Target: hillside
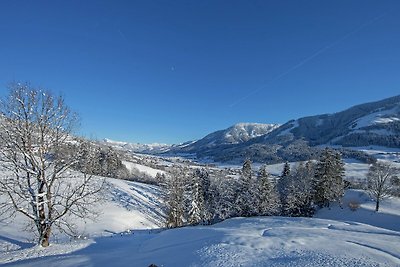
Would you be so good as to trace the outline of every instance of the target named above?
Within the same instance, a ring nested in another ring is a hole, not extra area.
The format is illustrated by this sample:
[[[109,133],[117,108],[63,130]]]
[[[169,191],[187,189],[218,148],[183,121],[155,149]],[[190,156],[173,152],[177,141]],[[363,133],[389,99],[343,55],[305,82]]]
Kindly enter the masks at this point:
[[[371,201],[357,191],[351,191],[347,199],[360,201],[361,209],[352,212],[346,205],[343,209],[336,206],[319,212],[315,218],[258,217],[250,218],[233,218],[211,226],[187,227],[162,231],[132,229],[123,233],[106,236],[94,236],[94,239],[76,241],[71,243],[55,244],[45,250],[25,243],[21,243],[5,237],[2,227],[2,251],[0,255],[0,262],[7,266],[56,266],[61,267],[74,266],[148,266],[152,263],[160,266],[326,266],[400,266],[400,253],[398,246],[400,239],[399,218],[398,208],[400,204],[399,199],[390,199],[383,202],[382,211],[378,215],[372,211]],[[5,251],[7,241],[9,252]]]
[[[81,237],[89,238],[104,236],[109,236],[113,234],[127,231],[131,229],[150,229],[163,227],[164,216],[165,218],[162,202],[163,192],[159,187],[141,183],[110,178],[106,178],[106,188],[103,194],[103,199],[92,209],[100,214],[94,221],[90,220],[84,222],[81,220],[73,222],[76,226]],[[7,240],[15,240],[27,246],[33,246],[29,243],[34,239],[35,232],[21,230],[25,229],[28,222],[25,216],[17,215],[16,219],[0,221],[0,247],[6,248]],[[60,232],[54,231],[54,243],[61,243],[74,240]],[[96,178],[101,180],[101,177]]]
[[[326,114],[302,118],[288,122],[270,134],[259,139],[255,142],[263,141],[269,143],[278,143],[302,139],[308,142],[310,146],[315,146],[324,144],[350,146],[358,146],[377,145],[389,147],[400,147],[400,96],[396,96],[379,101],[363,104],[352,107],[344,111],[332,114]]]

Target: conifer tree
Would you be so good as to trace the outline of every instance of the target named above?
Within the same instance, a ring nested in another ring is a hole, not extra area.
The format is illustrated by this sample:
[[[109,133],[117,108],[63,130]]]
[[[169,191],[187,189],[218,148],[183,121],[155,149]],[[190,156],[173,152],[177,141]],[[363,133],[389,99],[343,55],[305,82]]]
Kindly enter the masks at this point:
[[[340,202],[342,197],[344,194],[344,184],[343,180],[344,174],[344,164],[339,153],[332,150],[327,147],[321,154],[319,161],[316,166],[315,176],[314,183],[314,190],[315,194],[314,196],[315,204],[321,207],[329,207],[330,202],[336,201]]]
[[[254,193],[254,186],[255,184],[253,180],[251,162],[248,158],[244,163],[242,169],[241,175],[238,181],[238,185],[235,202],[237,210],[237,216],[252,216],[256,212],[256,208],[254,204],[256,199]]]
[[[258,202],[258,211],[259,215],[266,215],[266,216],[278,214],[280,209],[280,201],[276,186],[274,182],[271,179],[270,175],[267,170],[266,165],[263,165],[260,169],[258,175],[258,188],[257,192]]]
[[[278,192],[279,194],[282,211],[283,215],[284,214],[286,197],[289,193],[290,187],[289,189],[290,183],[290,175],[291,171],[290,168],[290,164],[287,162],[285,162],[281,176],[279,178],[277,185]]]
[[[283,170],[281,176],[282,177],[288,177],[290,174],[291,173],[290,164],[286,161],[284,165]]]
[[[167,211],[166,226],[170,228],[179,227],[183,226],[185,222],[186,200],[185,196],[186,188],[186,175],[187,171],[180,167],[178,167],[173,169],[170,176],[166,181],[166,189],[165,202],[167,207]]]
[[[210,204],[206,206],[206,199],[208,203],[210,198],[208,195],[209,188],[210,186],[208,173],[202,169],[200,170],[198,169],[194,171],[192,176],[191,189],[191,207],[189,212],[189,216],[188,220],[190,224],[208,223],[210,221],[211,217],[210,213],[207,208],[210,208]]]
[[[308,162],[305,166],[301,161],[289,177],[288,182],[287,189],[285,192],[283,207],[284,214],[288,216],[310,216],[313,214],[312,199],[313,201],[312,186],[313,172],[312,163]]]
[[[238,192],[239,184],[238,180],[228,176],[216,180],[214,184],[211,185],[211,192],[214,192],[213,197],[214,203],[213,208],[214,206],[214,213],[215,217],[219,220],[223,220],[237,215],[237,207],[236,200]]]

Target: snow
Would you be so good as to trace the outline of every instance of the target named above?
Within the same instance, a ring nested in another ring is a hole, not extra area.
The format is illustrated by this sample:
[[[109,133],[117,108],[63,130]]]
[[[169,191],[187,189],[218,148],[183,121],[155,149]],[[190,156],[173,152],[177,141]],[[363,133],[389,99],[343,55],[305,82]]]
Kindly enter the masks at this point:
[[[148,266],[153,263],[160,266],[334,266],[400,266],[400,251],[398,245],[400,241],[400,233],[398,232],[359,223],[322,219],[300,218],[270,217],[255,217],[253,218],[235,218],[210,226],[188,227],[157,232],[141,231],[108,237],[98,238],[93,242],[73,252],[55,256],[39,257],[35,259],[14,261],[12,266],[143,266]],[[51,247],[49,251],[62,249],[55,247]]]
[[[349,147],[350,149],[362,151],[369,155],[373,156],[373,157],[378,159],[392,162],[392,164],[400,163],[400,148],[391,148],[379,146],[370,146],[366,147]],[[332,146],[335,147],[341,147],[339,146]]]
[[[88,237],[90,238],[102,236],[109,236],[110,234],[123,232],[132,229],[152,229],[162,227],[163,223],[164,214],[162,209],[161,200],[163,194],[159,187],[135,182],[131,182],[117,179],[107,178],[107,187],[104,193],[104,200],[94,207],[95,211],[100,213],[95,221],[75,221],[78,231],[82,237]],[[22,231],[25,227],[27,223],[26,218],[19,214],[15,220],[11,221],[0,221],[0,248],[5,246],[1,240],[6,238],[10,240],[16,240],[19,242],[26,242],[34,239],[34,232],[28,231]],[[66,242],[71,239],[55,230],[52,242]]]
[[[397,106],[393,108],[386,110],[382,110],[374,112],[368,115],[364,116],[360,118],[355,121],[356,125],[353,129],[358,129],[372,125],[377,124],[384,124],[400,120],[399,116],[397,115],[398,111],[398,107]]]
[[[147,166],[131,162],[127,161],[122,161],[122,162],[129,171],[136,170],[138,170],[147,174],[150,176],[154,177],[158,174],[157,173],[163,174],[166,172],[161,170],[152,168]]]
[[[157,153],[164,152],[170,149],[172,145],[156,143],[149,144],[131,143],[120,141],[116,141],[109,139],[105,138],[102,142],[103,143],[118,149],[129,150],[127,151],[142,153]]]
[[[320,118],[320,119],[317,120],[315,124],[316,127],[322,126],[324,122],[324,120]]]
[[[44,249],[22,240],[25,232],[17,232],[14,224],[0,227],[0,263],[9,266],[56,266],[60,267],[75,266],[148,266],[153,263],[159,266],[346,266],[400,266],[400,198],[390,198],[382,201],[380,212],[374,212],[374,203],[363,190],[347,190],[342,206],[335,204],[331,208],[319,210],[314,218],[261,217],[245,218],[233,218],[211,226],[186,227],[168,230],[162,230],[163,215],[161,205],[161,192],[158,187],[139,183],[108,178],[107,202],[101,204],[104,213],[99,217],[98,221],[84,226],[85,234],[79,239],[51,243],[51,247]],[[359,203],[359,207],[353,212],[349,207],[349,203]],[[357,173],[357,167],[352,167],[353,171]]]
[[[366,176],[370,167],[369,164],[361,163],[357,162],[345,161],[345,177],[347,181],[360,181],[366,179]]]
[[[291,129],[292,130],[296,128],[299,127],[299,123],[298,120],[296,120],[292,122],[292,126],[289,128],[279,133],[278,136],[283,136],[291,133]]]
[[[385,118],[379,118],[375,120],[375,123],[380,124],[378,123],[384,124],[393,122],[398,121],[400,121],[400,118],[394,117],[389,117]]]
[[[347,190],[343,200],[342,207],[335,203],[330,209],[323,209],[317,212],[315,217],[318,218],[328,219],[342,221],[349,221],[367,224],[399,232],[400,236],[400,199],[394,197],[383,200],[383,206],[381,206],[378,213],[375,212],[375,203],[364,190]],[[358,203],[359,207],[353,212],[349,207],[349,203]]]
[[[224,138],[227,140],[235,140],[229,143],[240,143],[251,139],[257,137],[267,134],[271,132],[280,126],[279,124],[271,124],[251,123],[239,123],[229,128],[225,131]]]

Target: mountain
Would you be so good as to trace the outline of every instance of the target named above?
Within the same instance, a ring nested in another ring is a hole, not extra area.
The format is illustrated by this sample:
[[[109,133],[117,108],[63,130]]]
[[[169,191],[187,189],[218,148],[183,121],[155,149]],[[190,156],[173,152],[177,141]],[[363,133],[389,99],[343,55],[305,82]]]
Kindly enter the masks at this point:
[[[199,140],[187,145],[183,147],[175,147],[170,151],[178,151],[182,153],[197,153],[201,151],[212,149],[218,149],[225,146],[230,145],[234,145],[243,143],[257,137],[263,136],[278,128],[280,125],[276,124],[246,123],[238,123],[226,129],[217,131],[210,134]]]
[[[290,121],[280,127],[275,131],[255,141],[255,142],[282,143],[295,140],[306,140],[310,146],[325,145],[337,145],[354,147],[359,146],[377,145],[389,147],[400,147],[400,96],[396,96],[379,101],[358,105],[338,113],[321,115],[306,117]]]
[[[242,123],[224,130],[215,132],[192,144],[183,148],[172,149],[168,152],[175,153],[193,153],[200,159],[209,159],[221,162],[241,162],[246,157],[258,162],[275,163],[285,161],[293,161],[313,159],[317,157],[321,147],[328,146],[354,147],[375,145],[389,147],[400,148],[400,95],[379,101],[358,105],[337,113],[312,116],[289,121],[281,126],[273,125],[264,128],[266,133],[257,132],[258,134],[248,135],[253,138],[240,138],[242,132],[251,132],[248,127],[243,127]],[[363,161],[371,160],[366,154],[342,147],[342,153],[346,156],[356,158]]]

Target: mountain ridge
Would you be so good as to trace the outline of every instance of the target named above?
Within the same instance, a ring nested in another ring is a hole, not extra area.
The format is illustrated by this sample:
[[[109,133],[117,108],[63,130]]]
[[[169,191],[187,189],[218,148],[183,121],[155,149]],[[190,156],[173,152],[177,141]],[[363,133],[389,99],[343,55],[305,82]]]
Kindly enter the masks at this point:
[[[363,103],[335,113],[309,116],[290,121],[273,129],[267,133],[236,144],[223,144],[212,147],[206,146],[200,147],[196,150],[173,150],[169,152],[190,152],[194,154],[200,159],[210,159],[223,162],[241,161],[247,158],[260,162],[275,163],[285,161],[291,161],[306,160],[316,158],[322,146],[337,146],[344,147],[341,152],[350,156],[365,160],[369,158],[345,147],[354,147],[374,145],[396,148],[400,147],[400,95],[373,102]]]
[[[186,142],[178,145],[134,145],[127,143],[123,145],[124,148],[135,152],[153,154],[176,155],[183,155],[187,154],[194,155],[199,159],[225,162],[234,161],[241,161],[245,158],[249,158],[255,161],[271,163],[286,161],[306,160],[315,158],[318,154],[321,146],[355,147],[372,145],[400,148],[400,95],[377,101],[360,104],[335,113],[308,116],[289,121],[284,124],[238,123],[225,129],[213,132],[198,140]],[[351,151],[348,149],[342,151]]]

